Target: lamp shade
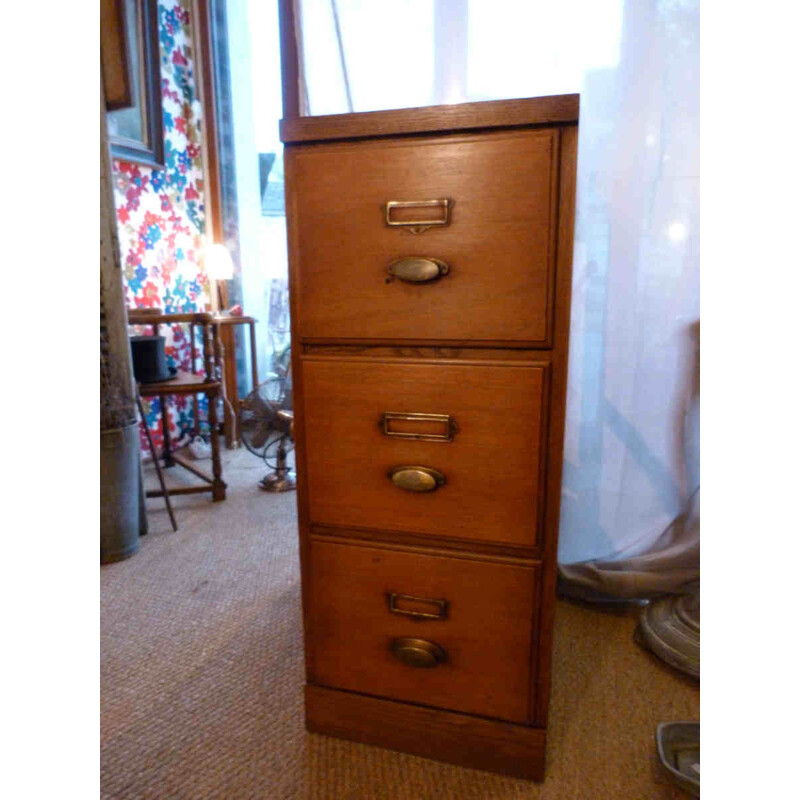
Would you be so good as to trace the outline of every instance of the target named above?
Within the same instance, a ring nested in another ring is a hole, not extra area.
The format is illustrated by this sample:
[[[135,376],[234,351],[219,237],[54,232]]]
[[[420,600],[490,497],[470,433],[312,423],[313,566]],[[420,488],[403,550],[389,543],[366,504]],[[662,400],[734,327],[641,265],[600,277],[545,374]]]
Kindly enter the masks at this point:
[[[229,252],[225,246],[221,244],[213,244],[208,249],[206,255],[206,267],[209,278],[219,281],[232,279],[234,274],[233,263]]]

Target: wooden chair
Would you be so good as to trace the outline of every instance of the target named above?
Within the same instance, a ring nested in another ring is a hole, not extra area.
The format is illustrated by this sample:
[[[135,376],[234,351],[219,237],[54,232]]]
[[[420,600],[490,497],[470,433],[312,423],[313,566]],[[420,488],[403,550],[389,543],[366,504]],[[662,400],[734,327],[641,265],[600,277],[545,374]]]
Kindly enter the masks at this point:
[[[163,445],[162,456],[165,467],[170,467],[177,463],[204,481],[204,486],[176,487],[168,490],[169,495],[191,494],[210,491],[214,502],[225,500],[226,485],[223,480],[219,448],[219,425],[217,413],[217,400],[222,394],[221,373],[221,353],[217,327],[213,322],[213,315],[204,312],[163,314],[159,309],[137,309],[128,311],[128,322],[132,325],[152,327],[153,335],[158,335],[159,326],[185,323],[189,325],[192,372],[180,372],[172,379],[156,383],[138,383],[138,391],[142,398],[158,397],[160,401],[163,433]],[[205,394],[208,398],[211,447],[212,475],[206,473],[177,453],[172,453],[167,412],[167,397],[176,395],[195,396],[195,424],[197,424],[197,394]],[[196,364],[195,330],[201,330],[205,376],[197,373]],[[164,490],[147,490],[147,497],[164,497]]]

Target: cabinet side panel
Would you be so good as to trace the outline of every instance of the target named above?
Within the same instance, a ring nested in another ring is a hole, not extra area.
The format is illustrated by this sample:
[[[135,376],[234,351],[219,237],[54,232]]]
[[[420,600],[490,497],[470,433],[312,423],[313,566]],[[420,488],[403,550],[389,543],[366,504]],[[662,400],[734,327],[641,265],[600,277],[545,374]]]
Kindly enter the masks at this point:
[[[311,628],[309,609],[311,601],[310,564],[307,463],[305,424],[302,411],[304,407],[304,392],[301,362],[301,348],[298,322],[299,318],[300,276],[298,269],[300,244],[296,225],[298,197],[295,188],[295,151],[290,145],[284,150],[285,166],[285,202],[287,222],[291,348],[291,367],[292,371],[295,455],[297,478],[297,500],[299,547],[306,673],[310,670],[310,657],[313,634]]]
[[[551,663],[557,570],[557,560],[564,436],[571,294],[578,126],[561,129],[558,234],[556,260],[556,290],[554,316],[554,347],[552,352],[548,436],[548,460],[546,476],[546,502],[542,557],[543,565],[543,579],[537,647],[539,664],[536,672],[535,703],[533,716],[535,724],[545,726],[547,721],[551,674]]]

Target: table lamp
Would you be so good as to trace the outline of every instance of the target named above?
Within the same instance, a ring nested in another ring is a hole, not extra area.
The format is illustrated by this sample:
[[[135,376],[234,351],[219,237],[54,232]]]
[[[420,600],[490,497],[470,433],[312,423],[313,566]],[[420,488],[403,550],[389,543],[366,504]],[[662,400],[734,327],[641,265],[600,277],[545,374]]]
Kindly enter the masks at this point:
[[[213,281],[212,298],[216,303],[216,312],[221,313],[229,307],[229,299],[227,281],[232,279],[234,275],[234,268],[230,253],[223,244],[215,243],[208,248],[206,255],[206,267],[209,278]]]

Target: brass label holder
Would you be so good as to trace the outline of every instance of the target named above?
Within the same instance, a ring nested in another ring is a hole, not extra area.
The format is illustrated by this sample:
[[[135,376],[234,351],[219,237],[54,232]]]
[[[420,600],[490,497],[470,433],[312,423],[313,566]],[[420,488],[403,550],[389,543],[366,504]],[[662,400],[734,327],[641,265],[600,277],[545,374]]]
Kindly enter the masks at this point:
[[[452,416],[444,414],[411,413],[395,412],[384,412],[379,423],[383,433],[388,437],[421,441],[452,442],[458,430],[457,424]],[[394,429],[392,424],[397,422],[423,423],[433,423],[441,426],[441,433],[426,432],[418,433]]]
[[[449,198],[439,198],[439,199],[408,201],[388,200],[385,205],[385,222],[388,227],[401,227],[414,234],[420,234],[433,227],[450,225],[450,214],[453,203]],[[394,217],[392,212],[396,209],[406,209],[408,208],[432,208],[441,209],[441,218],[428,218],[405,220]]]
[[[387,594],[388,607],[391,613],[406,616],[415,620],[441,620],[446,619],[447,615],[448,604],[447,600],[441,599],[419,597],[393,592]],[[411,604],[432,606],[435,610],[430,612],[417,610],[410,608],[403,608],[398,604],[404,601]]]

